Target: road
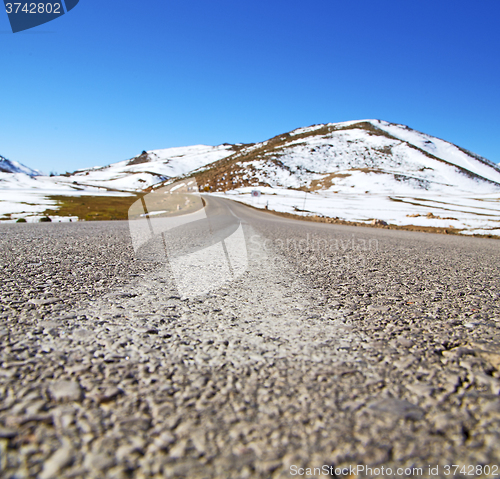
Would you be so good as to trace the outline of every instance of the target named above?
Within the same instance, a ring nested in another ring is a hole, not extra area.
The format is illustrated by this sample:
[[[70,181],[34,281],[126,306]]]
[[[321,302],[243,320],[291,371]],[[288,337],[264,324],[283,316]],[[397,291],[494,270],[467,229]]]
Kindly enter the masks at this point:
[[[2,477],[112,478],[179,477],[199,478],[312,477],[332,466],[339,477],[356,465],[380,468],[365,477],[404,477],[397,468],[424,468],[406,475],[429,477],[428,466],[439,467],[437,477],[446,477],[446,464],[500,466],[500,247],[494,240],[303,222],[282,218],[219,198],[207,197],[207,213],[214,232],[226,229],[224,235],[200,238],[195,228],[169,237],[180,253],[164,257],[134,254],[127,222],[20,224],[0,226],[1,323],[0,378],[0,469]],[[231,265],[217,276],[208,253],[191,283],[206,290],[201,296],[192,295],[173,273],[175,264],[187,265],[185,253],[201,252],[204,245],[220,246],[225,255],[213,261]],[[241,223],[244,241],[220,240],[238,230]]]

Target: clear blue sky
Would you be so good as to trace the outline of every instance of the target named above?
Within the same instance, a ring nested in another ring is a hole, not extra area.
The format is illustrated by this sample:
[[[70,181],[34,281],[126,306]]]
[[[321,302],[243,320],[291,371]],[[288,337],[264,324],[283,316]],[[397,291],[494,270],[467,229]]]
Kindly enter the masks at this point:
[[[11,34],[6,13],[0,11],[0,109],[1,115],[0,154],[44,171],[61,172],[124,160],[145,150],[202,143],[211,144],[260,141],[294,128],[317,123],[373,118],[402,123],[465,147],[496,162],[500,162],[500,2],[496,0],[464,1],[432,0],[404,1],[268,0],[264,1],[206,0],[106,1],[82,0],[73,10],[59,19],[23,33]]]

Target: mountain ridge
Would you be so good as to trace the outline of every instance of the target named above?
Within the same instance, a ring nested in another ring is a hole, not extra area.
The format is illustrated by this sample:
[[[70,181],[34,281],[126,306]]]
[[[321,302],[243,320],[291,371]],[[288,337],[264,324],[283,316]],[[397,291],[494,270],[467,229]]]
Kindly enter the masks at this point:
[[[22,173],[26,174],[31,177],[44,175],[38,170],[33,169],[13,160],[10,160],[0,155],[0,172],[5,173]]]
[[[379,145],[369,144],[365,149],[371,148],[373,152],[377,151],[381,154],[376,162],[366,157],[365,163],[357,161],[358,165],[344,164],[342,170],[346,171],[361,167],[368,168],[374,168],[380,171],[382,166],[387,169],[391,160],[392,148],[404,145],[435,161],[442,163],[464,175],[500,187],[500,167],[478,155],[470,154],[464,149],[445,141],[417,131],[403,125],[392,124],[378,120],[364,120],[358,121],[314,125],[278,135],[264,142],[254,144],[212,164],[194,171],[193,175],[200,175],[206,178],[208,170],[217,171],[219,175],[231,175],[238,176],[235,168],[231,168],[227,171],[229,163],[250,163],[254,161],[267,162],[274,162],[277,167],[290,171],[290,164],[281,160],[287,157],[283,150],[297,146],[298,140],[319,137],[324,139],[323,145],[315,145],[322,148],[335,146],[328,142],[339,132],[353,130],[363,130],[366,136],[379,136],[390,140],[392,144]],[[334,156],[345,154],[355,141],[348,139],[346,143],[338,149]],[[413,142],[401,135],[394,135],[394,127],[408,131],[414,138]],[[209,179],[206,186],[215,191],[220,191],[220,185],[213,185]],[[397,167],[395,171],[399,174],[409,173],[411,167],[406,171]],[[336,171],[341,166],[331,161],[329,166]],[[321,171],[308,169],[312,173],[323,174],[328,172],[320,169]],[[426,165],[420,158],[421,167],[431,169],[433,167]],[[429,142],[428,146],[420,144],[414,139]],[[360,152],[353,152],[359,161]],[[263,186],[265,182],[260,181],[258,185]],[[323,151],[323,159],[328,155]],[[314,147],[310,153],[316,152]],[[289,185],[282,186],[293,187]]]
[[[197,145],[145,151],[132,158],[104,166],[89,168],[53,177],[0,173],[0,219],[14,219],[21,215],[36,218],[40,211],[56,216],[57,206],[66,203],[63,209],[67,215],[77,202],[63,200],[70,197],[102,198],[108,196],[135,196],[186,178],[195,178],[200,191],[278,212],[339,219],[360,224],[380,221],[397,226],[411,225],[452,229],[467,234],[500,235],[500,167],[490,161],[449,142],[401,125],[380,120],[355,120],[346,122],[311,125],[280,134],[262,142],[247,144]],[[126,209],[119,214],[97,213],[87,218],[126,218]],[[259,201],[250,194],[256,188],[262,196]],[[77,215],[89,209],[80,205]],[[105,205],[106,201],[95,200],[93,204]],[[129,204],[124,200],[122,208]]]

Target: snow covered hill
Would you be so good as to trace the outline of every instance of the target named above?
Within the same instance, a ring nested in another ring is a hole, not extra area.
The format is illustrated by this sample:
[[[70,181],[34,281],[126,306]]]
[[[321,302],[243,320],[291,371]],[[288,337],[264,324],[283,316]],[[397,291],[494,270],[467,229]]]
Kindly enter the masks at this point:
[[[394,225],[417,225],[423,227],[453,228],[468,233],[500,235],[500,169],[498,165],[448,142],[416,131],[404,126],[377,120],[365,120],[300,128],[258,144],[242,147],[240,151],[228,158],[195,172],[198,183],[203,189],[248,203],[254,206],[284,212],[332,217],[355,222],[368,223],[378,219]],[[249,196],[252,189],[259,189],[263,196],[257,199]]]
[[[5,173],[0,172],[0,220],[14,221],[21,217],[25,218],[29,221],[37,221],[46,209],[58,207],[56,202],[50,196],[120,196],[131,195],[174,177],[185,175],[191,171],[235,153],[231,145],[210,146],[196,145],[194,146],[147,151],[134,158],[102,167],[96,167],[56,176],[34,176],[33,172],[40,173],[13,162],[9,162],[18,169],[12,168],[13,172]]]
[[[32,177],[42,175],[40,171],[29,168],[16,161],[9,160],[0,155],[0,173],[22,173]]]
[[[196,146],[146,151],[134,158],[107,166],[82,170],[55,177],[34,177],[19,173],[0,178],[0,212],[26,216],[37,212],[41,203],[47,204],[47,195],[126,195],[172,182],[184,177],[194,177],[203,191],[252,204],[257,207],[298,214],[323,216],[364,223],[381,220],[391,224],[453,228],[467,234],[474,233],[500,235],[500,166],[448,142],[414,130],[406,126],[378,120],[363,120],[310,126],[279,135],[262,143],[210,146]],[[5,199],[6,192],[17,197],[17,208]],[[258,198],[251,197],[250,192],[257,188],[262,195]]]
[[[244,148],[227,159],[198,172],[197,180],[214,192],[246,186],[266,186],[307,190],[340,190],[354,187],[356,191],[392,194],[409,190],[456,194],[466,192],[481,193],[494,193],[500,191],[500,168],[493,163],[447,142],[416,131],[402,125],[397,125],[377,120],[320,125],[299,129],[264,142]]]
[[[201,145],[146,151],[134,158],[102,167],[97,167],[77,171],[72,174],[58,177],[54,181],[58,184],[76,184],[80,186],[105,188],[109,190],[132,191],[140,191],[159,183],[177,177],[185,175],[192,171],[229,156],[234,153],[232,145],[209,146]]]

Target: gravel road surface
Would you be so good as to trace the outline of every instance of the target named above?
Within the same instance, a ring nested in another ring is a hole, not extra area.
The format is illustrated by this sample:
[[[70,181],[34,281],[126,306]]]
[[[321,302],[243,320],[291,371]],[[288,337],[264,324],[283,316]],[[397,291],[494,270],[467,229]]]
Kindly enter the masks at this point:
[[[248,265],[235,279],[199,297],[186,297],[178,290],[168,263],[134,254],[127,222],[17,224],[0,226],[0,342],[0,476],[7,478],[185,478],[321,477],[306,468],[334,467],[329,470],[358,465],[391,468],[394,474],[366,474],[370,477],[397,477],[396,468],[424,468],[410,477],[429,477],[428,466],[440,466],[437,477],[445,477],[445,464],[500,466],[500,242],[493,240],[302,222],[282,218],[210,196],[206,210],[239,219],[244,232]],[[212,273],[200,266],[200,279]],[[471,477],[457,472],[454,477]]]

